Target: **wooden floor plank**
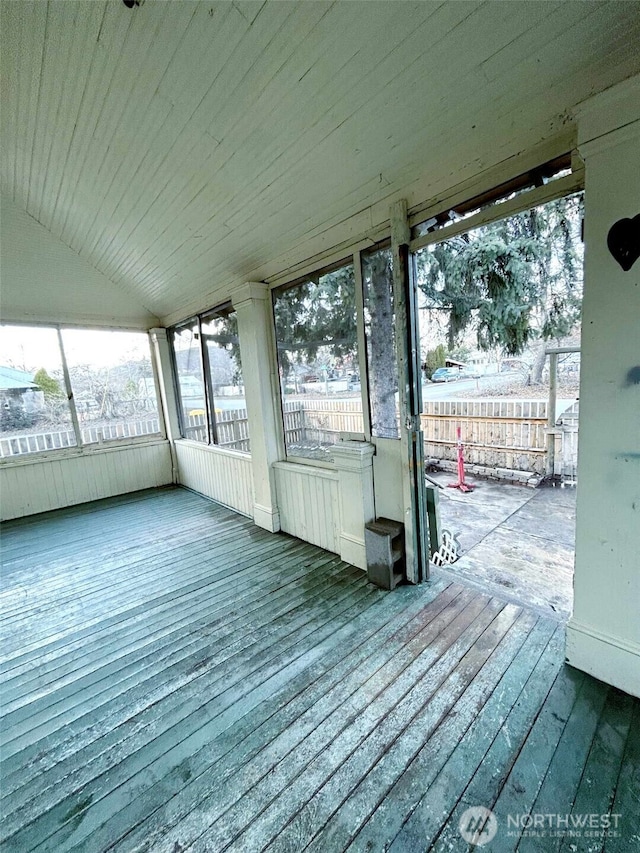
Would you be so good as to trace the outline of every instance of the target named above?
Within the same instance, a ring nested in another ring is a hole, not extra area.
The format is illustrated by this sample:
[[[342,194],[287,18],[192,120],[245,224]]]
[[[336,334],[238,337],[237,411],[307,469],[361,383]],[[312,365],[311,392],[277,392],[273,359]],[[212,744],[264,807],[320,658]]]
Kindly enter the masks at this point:
[[[87,567],[92,579],[85,589],[82,582],[83,576],[77,571],[75,562],[65,581],[65,593],[61,594],[44,586],[43,599],[32,608],[22,608],[11,620],[12,630],[19,632],[25,624],[34,624],[34,617],[38,617],[37,626],[40,634],[47,634],[52,616],[46,602],[55,597],[60,611],[70,620],[78,610],[88,624],[94,610],[100,615],[100,602],[126,603],[128,608],[159,587],[160,569],[164,570],[165,587],[177,588],[183,578],[174,571],[176,566],[193,572],[194,578],[216,566],[225,565],[212,561],[211,554],[220,554],[221,561],[227,553],[241,553],[249,548],[250,540],[236,535],[231,531],[219,540],[215,537],[196,542],[189,550],[189,558],[185,560],[183,556],[184,548],[166,552],[159,559],[157,555],[158,543],[150,547],[149,554],[138,560],[128,559],[121,570],[114,571],[108,560],[102,557],[100,575],[96,577],[95,564]],[[232,542],[232,547],[225,549],[228,537]],[[33,585],[29,585],[30,596]]]
[[[125,584],[128,589],[143,588],[147,579],[157,577],[157,563],[170,567],[174,561],[179,561],[185,547],[190,545],[189,552],[190,562],[211,558],[211,554],[220,552],[228,542],[232,544],[231,550],[240,550],[241,543],[256,550],[262,546],[261,537],[253,537],[234,530],[232,525],[213,536],[209,524],[202,524],[202,530],[192,529],[176,541],[168,542],[160,537],[151,537],[143,544],[134,544],[117,552],[112,548],[101,553],[101,549],[93,547],[91,560],[87,560],[84,554],[73,554],[73,566],[69,566],[70,554],[53,564],[49,564],[44,571],[32,572],[29,580],[29,598],[25,601],[23,587],[17,587],[3,593],[2,618],[18,617],[25,619],[40,612],[51,596],[55,595],[60,605],[83,598],[90,599],[92,594],[111,591],[111,597],[116,597],[119,587]],[[100,572],[96,573],[96,558],[99,558]]]
[[[283,713],[268,713],[269,705],[262,707],[246,726],[235,727],[232,735],[210,745],[188,760],[189,778],[187,785],[183,776],[184,766],[177,763],[168,768],[164,776],[141,797],[117,814],[95,833],[94,837],[116,838],[153,812],[160,787],[166,797],[170,792],[173,798],[169,808],[156,815],[158,823],[153,819],[145,821],[142,835],[147,845],[157,831],[160,838],[164,837],[172,823],[192,811],[201,792],[208,790],[211,785],[219,787],[237,768],[245,765],[263,750],[275,751],[279,740],[289,751],[301,736],[296,717],[306,711],[306,730],[309,731],[309,714],[317,715],[321,705],[325,705],[324,714],[338,703],[341,688],[350,682],[344,680],[344,673],[354,668],[354,658],[372,665],[364,647],[342,660],[338,669],[331,668],[315,687],[307,681],[314,673],[310,670],[299,683],[305,685],[300,697],[288,695],[289,702],[283,707]],[[316,668],[325,668],[330,659],[323,655]],[[261,766],[265,760],[263,755],[254,765]],[[267,720],[259,716],[267,711]],[[127,846],[135,842],[129,837]],[[238,748],[233,747],[237,736]],[[315,727],[312,720],[310,725],[311,731]],[[224,756],[224,766],[219,763]],[[353,631],[350,623],[348,630]],[[341,654],[347,654],[343,648]]]
[[[6,665],[7,679],[17,678],[23,687],[28,684],[25,675],[46,680],[68,659],[75,664],[79,659],[78,652],[92,654],[96,648],[104,650],[106,641],[114,638],[119,643],[122,630],[126,624],[127,634],[135,627],[153,629],[175,621],[176,613],[182,615],[191,604],[197,605],[204,596],[212,595],[218,610],[224,611],[225,595],[233,597],[234,605],[246,597],[254,595],[258,588],[265,594],[281,589],[290,582],[299,581],[308,571],[306,554],[312,554],[305,542],[291,543],[274,542],[271,548],[264,548],[259,553],[259,565],[255,566],[255,555],[238,561],[239,576],[230,584],[225,574],[210,569],[208,577],[204,569],[205,582],[195,584],[191,581],[180,588],[177,593],[167,594],[165,590],[131,609],[121,610],[88,626],[57,639],[50,638],[31,653],[24,653]],[[34,659],[41,666],[46,665],[45,671],[34,673]],[[286,572],[295,566],[295,576]],[[274,568],[282,570],[274,573]]]
[[[108,499],[3,524],[2,656],[4,757],[0,801],[4,853],[168,853],[240,851],[359,853],[466,850],[458,825],[465,808],[480,804],[495,809],[499,830],[488,851],[538,850],[535,840],[505,833],[506,815],[553,809],[620,813],[619,834],[606,839],[605,853],[624,853],[640,844],[636,819],[640,806],[640,702],[563,665],[564,628],[532,607],[483,590],[480,582],[442,571],[431,584],[385,592],[368,585],[363,573],[310,544],[255,528],[251,521],[183,489],[166,488]],[[603,850],[600,842],[557,836],[543,849]]]
[[[223,681],[226,688],[233,683],[242,682],[246,685],[250,683],[250,672],[241,670],[233,672],[233,676],[229,675],[230,667],[223,661],[223,673],[218,672],[212,659],[211,666],[208,662],[206,667],[197,666],[188,673],[190,679],[187,690],[178,691],[181,703],[178,709],[174,707],[173,695],[176,686],[175,681],[169,681],[163,694],[167,696],[165,703],[158,694],[146,695],[139,703],[139,711],[137,715],[129,703],[125,703],[114,711],[104,710],[98,731],[118,728],[118,721],[125,717],[125,729],[133,727],[135,734],[135,748],[138,753],[145,744],[143,733],[147,729],[153,738],[167,726],[171,727],[173,737],[176,737],[175,723],[186,715],[196,713],[203,701],[199,684],[203,677],[207,677],[207,686],[212,689],[217,682]],[[269,651],[266,647],[259,658],[257,668],[255,658],[251,664],[263,674],[266,670],[265,661],[268,665]],[[41,810],[47,803],[47,798],[39,797],[36,805]],[[52,792],[57,799],[64,791],[64,787],[57,786]],[[300,643],[300,631],[290,636],[294,645]],[[310,623],[317,626],[319,635],[322,631],[322,623],[318,618]],[[112,744],[107,759],[114,760],[114,744]],[[168,676],[166,669],[158,676],[162,683]],[[96,730],[96,725],[89,727],[89,735],[93,738]],[[335,618],[335,609],[346,605],[338,603],[331,609]],[[65,740],[61,747],[68,753],[69,746]],[[143,726],[145,715],[150,718],[149,725]],[[306,635],[310,634],[309,621],[306,621]],[[347,598],[346,607],[351,605],[353,596]],[[88,720],[89,724],[93,718],[90,714]],[[151,755],[151,750],[147,750],[147,757]],[[324,605],[331,600],[329,595]],[[302,646],[295,651],[302,651]],[[113,783],[113,775],[109,778]],[[51,751],[45,750],[48,755]]]
[[[59,769],[61,779],[69,779],[75,770],[75,784],[81,784],[82,779],[78,779],[80,770],[89,780],[96,772],[95,766],[96,756],[102,756],[106,760],[110,760],[114,745],[114,737],[115,731],[108,732],[97,740],[90,742],[79,754],[77,758],[73,755],[66,758],[55,765],[47,775],[48,780]],[[317,670],[322,671],[326,668],[330,669],[333,658],[340,660],[345,652],[341,649],[329,649],[324,657],[310,672],[309,677],[313,676]],[[414,601],[411,606],[403,603],[404,596],[399,595],[394,602],[394,609],[389,609],[389,618],[391,618],[396,606],[400,608],[402,613],[411,613],[413,608],[421,608],[425,605],[420,601]],[[367,637],[365,628],[370,626],[363,624],[368,617],[368,611],[364,611],[346,627],[351,631],[356,631],[360,629],[362,636]],[[243,726],[239,725],[233,730],[239,738],[243,738]],[[307,684],[306,677],[300,677],[301,690],[307,691]],[[257,721],[252,721],[249,725],[248,731],[253,732],[257,726]],[[373,604],[379,605],[381,593],[377,593],[373,599]],[[322,695],[320,691],[315,697],[312,701],[316,701]],[[287,692],[283,701],[288,701],[289,697]],[[385,628],[383,622],[379,629]],[[41,791],[36,791],[34,795],[38,795]],[[269,735],[262,735],[268,739]],[[225,744],[229,742],[227,737]],[[32,783],[31,789],[35,788]]]
[[[585,765],[596,731],[600,715],[604,707],[609,688],[605,685],[592,679],[588,679],[572,710],[553,757],[546,770],[544,779],[532,808],[533,814],[544,815],[551,814],[570,815],[573,810],[575,795],[584,771]],[[525,836],[518,845],[517,850],[523,853],[536,853],[542,839],[549,851],[560,849],[561,837],[554,836],[555,826],[548,829],[544,826],[534,834]]]
[[[633,712],[622,763],[610,809],[611,815],[618,815],[615,831],[605,842],[605,853],[627,853],[640,847],[640,702],[634,699]]]
[[[588,815],[596,812],[601,815],[609,813],[611,806],[611,793],[615,790],[631,725],[634,704],[632,698],[618,690],[610,688],[606,700],[574,800],[572,811],[576,816]],[[568,853],[596,853],[604,848],[605,836],[600,841],[593,835],[586,837],[567,837],[559,844],[559,849]],[[636,814],[640,817],[640,809]]]
[[[234,668],[231,664],[225,665],[223,673],[216,676],[222,683],[222,692],[207,701],[196,681],[205,677],[207,668],[200,669],[188,686],[188,698],[159,717],[155,697],[146,697],[138,709],[138,716],[132,719],[134,726],[149,716],[148,727],[153,738],[141,744],[118,763],[116,770],[108,770],[92,783],[92,801],[102,806],[92,811],[91,819],[85,818],[80,832],[75,826],[77,796],[72,795],[31,823],[26,831],[5,841],[6,850],[36,850],[32,843],[34,835],[45,835],[49,849],[65,850],[73,844],[85,842],[85,834],[91,831],[93,822],[102,823],[102,808],[109,809],[114,799],[113,814],[129,799],[128,791],[122,791],[122,785],[139,773],[149,776],[151,763],[182,762],[192,748],[200,748],[207,740],[232,723],[248,693],[259,689],[266,690],[266,681],[285,677],[288,681],[297,666],[306,667],[314,655],[314,647],[323,635],[335,629],[342,619],[348,619],[359,604],[349,597],[346,602],[340,601],[333,606],[325,603],[325,622],[321,620],[317,612],[302,625],[296,625],[285,638],[274,638],[273,649],[268,648],[254,656],[249,667]],[[364,589],[357,597],[369,594]]]
[[[189,764],[193,776],[188,785],[182,785],[171,803],[169,827],[196,810],[204,808],[202,801],[212,789],[216,790],[216,813],[223,813],[225,801],[231,806],[238,797],[239,786],[243,784],[247,790],[287,757],[291,751],[313,734],[333,715],[333,724],[337,725],[349,706],[354,714],[366,699],[367,691],[363,688],[357,698],[355,694],[363,684],[372,683],[379,689],[410,663],[419,644],[424,644],[423,630],[445,609],[449,600],[459,598],[460,589],[449,588],[426,608],[424,601],[419,613],[406,622],[406,618],[412,614],[414,608],[407,608],[402,617],[404,624],[393,621],[388,630],[376,636],[377,642],[373,648],[363,645],[360,650],[344,659],[336,670],[330,670],[313,689],[306,686],[299,697],[292,697],[282,712],[269,717],[265,724],[252,730],[239,743],[239,748],[224,754],[224,766],[220,767],[211,757],[203,756]],[[159,822],[147,820],[135,836],[154,840],[153,847],[170,844],[166,813],[158,816]],[[177,831],[183,839],[188,832],[184,823]],[[329,737],[329,728],[324,728],[325,737]],[[113,837],[115,829],[112,825],[109,830]],[[305,752],[312,745],[306,741]],[[133,842],[128,838],[126,848]]]
[[[384,798],[398,777],[403,775],[420,750],[420,740],[436,738],[439,728],[449,720],[464,725],[465,719],[470,722],[521,644],[517,623],[521,615],[515,607],[508,606],[492,622],[425,704],[400,733],[393,730],[387,735],[387,719],[370,735],[365,749],[361,748],[352,755],[289,823],[274,842],[279,849],[291,852],[300,848],[301,839],[315,839],[308,849],[321,850],[327,844],[333,849],[344,849],[360,823]],[[535,618],[527,614],[523,618],[527,631],[535,622]],[[360,794],[360,801],[343,795],[351,791]],[[346,835],[333,831],[337,824],[348,831]],[[338,822],[329,823],[339,809],[341,813]]]
[[[167,647],[170,642],[184,643],[184,626],[191,626],[191,630],[198,630],[201,621],[210,631],[219,623],[231,626],[235,620],[263,607],[267,599],[275,601],[290,595],[289,587],[303,576],[296,567],[303,555],[301,548],[287,553],[288,559],[276,552],[273,557],[281,568],[289,566],[291,570],[290,584],[284,585],[280,579],[274,579],[269,562],[262,564],[262,572],[255,572],[256,581],[248,579],[244,584],[234,583],[228,599],[224,598],[224,580],[214,581],[200,590],[197,598],[189,596],[189,603],[180,608],[180,619],[175,618],[175,604],[182,596],[178,595],[172,602],[157,609],[150,600],[148,611],[139,617],[121,621],[111,632],[101,631],[99,636],[67,652],[49,656],[47,670],[33,672],[24,664],[16,674],[11,669],[11,677],[6,679],[3,695],[7,712],[31,702],[70,682],[79,680],[89,673],[96,673],[105,663],[114,666],[125,656],[129,659],[137,652],[148,654]],[[126,626],[127,642],[124,646],[120,634]],[[271,583],[262,582],[268,578],[272,578]]]
[[[215,819],[236,803],[242,791],[251,790],[259,780],[266,779],[263,787],[272,780],[267,777],[269,772],[276,772],[281,765],[282,747],[289,750],[306,734],[304,741],[304,753],[321,749],[334,730],[344,726],[345,715],[355,715],[369,693],[365,687],[350,696],[330,717],[326,718],[327,702],[314,704],[305,718],[287,729],[284,738],[274,738],[252,761],[242,763],[237,774],[233,774],[234,762],[228,762],[222,772],[218,771],[215,780],[216,793],[215,802],[210,805],[215,811]],[[382,690],[384,684],[393,683],[399,668],[407,667],[410,653],[396,648],[400,655],[400,659],[393,659],[369,679]],[[210,804],[206,803],[200,806],[196,813],[208,819]],[[170,843],[171,833],[167,833],[158,846],[160,850]],[[416,637],[415,644],[424,643],[428,626]],[[183,823],[176,830],[184,840],[187,834],[187,825]],[[293,774],[297,759],[287,761],[288,771]],[[206,778],[200,780],[200,785],[209,783]],[[250,800],[256,799],[254,790]],[[450,610],[447,618],[452,618]],[[322,728],[317,726],[323,721]]]
[[[467,735],[461,747],[456,749],[453,768],[444,771],[439,785],[434,791],[428,790],[415,815],[411,815],[402,830],[402,840],[410,851],[428,838],[436,851],[446,851],[456,847],[460,840],[459,823],[462,813],[470,806],[495,802],[542,706],[561,668],[564,645],[563,631],[555,626],[549,642],[539,659],[532,668],[513,672],[522,689],[504,720],[499,715],[497,733],[491,704],[484,710],[475,727],[469,731],[473,738],[470,744]],[[437,812],[438,803],[442,804],[442,815]],[[435,795],[435,812],[430,810]],[[444,787],[444,795],[438,792]],[[446,788],[451,789],[447,797]]]
[[[603,688],[582,674],[568,667],[561,671],[540,714],[537,718],[525,743],[495,803],[487,805],[492,809],[503,826],[508,826],[508,816],[527,815],[531,812],[547,774],[547,770],[557,750],[574,707],[588,707],[599,700]],[[515,850],[520,840],[503,832],[491,842],[497,851]]]
[[[402,773],[386,795],[398,808],[393,810],[385,808],[384,800],[377,801],[360,825],[348,824],[338,812],[336,822],[341,829],[340,842],[351,850],[373,848],[379,843],[393,849],[392,842],[402,830],[395,849],[423,851],[427,843],[432,843],[467,785],[481,767],[488,767],[494,761],[487,754],[496,738],[508,735],[510,721],[527,687],[543,683],[546,667],[551,667],[554,677],[559,667],[558,655],[561,638],[552,645],[554,629],[548,622],[539,619],[532,629],[520,621],[516,626],[522,646],[513,645],[514,656],[504,673],[496,672],[500,677],[497,683],[492,679],[476,679],[476,693],[489,689],[492,693],[487,700],[477,699],[478,705],[468,705],[466,714],[456,707],[456,713],[444,721],[435,735],[422,745],[416,757]],[[350,836],[345,838],[344,823]],[[361,784],[367,794],[365,778]]]
[[[245,641],[246,627],[243,632],[241,620],[232,620],[231,631],[226,631],[224,623],[222,623],[222,634],[228,634],[227,641],[221,644],[217,641],[216,648],[219,663],[226,661],[241,649]],[[137,677],[133,679],[134,694],[137,687],[138,693],[153,686],[153,682],[149,678],[155,676],[157,682],[161,685],[168,677],[167,669],[160,665],[156,665],[157,675],[155,675],[154,670],[144,670],[144,678]],[[288,596],[286,604],[280,606],[282,611],[279,615],[283,616],[292,608],[301,615],[301,624],[309,623],[310,615],[297,597]],[[311,601],[317,600],[318,606],[324,606],[328,600],[326,587],[321,582],[310,586],[307,594]],[[256,611],[259,625],[266,621],[267,625],[272,626],[273,618],[276,614],[273,608],[280,603],[278,598],[275,598],[267,609],[266,614],[262,615],[260,609]],[[117,697],[124,695],[126,684],[119,687],[117,683],[110,683],[111,692],[116,692],[114,702],[117,707],[123,704],[130,710],[129,698],[126,696],[118,701]],[[212,639],[216,641],[216,633],[220,631],[220,625],[213,624],[204,631],[197,629],[196,636],[202,635],[202,642],[211,643]],[[102,706],[102,713],[104,713],[104,696],[96,697],[93,692],[89,700],[83,693],[80,698],[84,696],[85,704],[80,710],[85,717],[88,703],[97,703],[96,707]],[[69,717],[64,717],[59,724],[64,725],[69,725]],[[183,636],[183,646],[187,647],[190,636]],[[211,659],[209,668],[212,672],[216,664]],[[322,559],[323,563],[335,558],[328,558],[326,554]],[[233,628],[241,635],[239,641],[233,632]],[[357,582],[351,571],[350,582]],[[250,627],[255,628],[255,621],[251,621]],[[185,668],[190,669],[193,663],[188,663]],[[195,663],[198,663],[199,659],[196,655]],[[240,621],[239,628],[234,624]],[[93,719],[89,713],[89,722]],[[95,726],[91,727],[95,732]],[[33,731],[31,739],[33,741]]]
[[[279,833],[290,819],[379,725],[386,724],[386,728],[402,726],[403,721],[411,718],[436,690],[472,645],[503,609],[501,604],[477,595],[463,611],[447,624],[437,619],[430,625],[429,643],[418,655],[373,701],[369,689],[363,691],[368,704],[364,707],[347,704],[334,715],[336,728],[333,732],[326,724],[311,736],[316,745],[313,750],[307,748],[285,766],[278,765],[246,796],[225,813],[193,846],[195,851],[207,846],[217,849],[259,850]]]
[[[244,644],[246,635],[267,624],[273,624],[285,614],[300,608],[302,615],[307,615],[309,605],[317,598],[321,604],[331,592],[325,579],[319,580],[303,591],[290,590],[287,595],[269,597],[267,606],[264,599],[261,607],[232,619],[225,620],[217,629],[206,633],[196,632],[189,638],[179,637],[171,644],[152,648],[143,656],[131,655],[102,667],[96,664],[90,673],[81,679],[55,685],[55,698],[48,693],[14,710],[7,708],[5,715],[6,745],[23,732],[29,732],[31,738],[37,737],[40,724],[54,724],[57,718],[80,704],[86,713],[85,690],[90,687],[95,701],[102,698],[103,693],[121,690],[129,684],[140,685],[140,671],[144,672],[147,679],[155,671],[164,678],[171,675],[171,668],[184,659],[190,658],[215,643],[217,654],[235,641]],[[353,579],[351,569],[345,568],[342,574],[336,575],[336,581]],[[66,725],[66,718],[58,726]],[[318,594],[312,599],[313,591]]]
[[[167,600],[167,590],[156,591],[149,588],[147,601],[131,610],[118,611],[119,618],[98,621],[95,631],[88,633],[86,629],[69,635],[66,643],[47,644],[38,648],[35,654],[37,660],[48,664],[46,672],[34,673],[32,663],[34,655],[23,657],[20,663],[8,670],[5,676],[8,689],[15,689],[18,696],[21,689],[28,691],[46,683],[46,679],[65,671],[65,664],[71,663],[76,667],[82,658],[105,652],[108,645],[122,645],[121,634],[124,624],[129,638],[131,629],[147,627],[150,636],[156,630],[174,622],[176,611],[181,616],[209,598],[209,605],[225,613],[230,601],[235,603],[242,599],[251,599],[268,589],[275,594],[302,577],[307,569],[305,565],[314,553],[299,542],[296,548],[264,549],[259,553],[260,567],[255,569],[251,580],[246,570],[257,555],[237,562],[246,569],[237,579],[213,568],[203,568],[201,581],[194,585],[193,575],[185,573],[182,586]],[[296,569],[290,574],[285,574],[287,567]],[[283,571],[273,572],[280,565]],[[110,608],[111,614],[117,608]]]

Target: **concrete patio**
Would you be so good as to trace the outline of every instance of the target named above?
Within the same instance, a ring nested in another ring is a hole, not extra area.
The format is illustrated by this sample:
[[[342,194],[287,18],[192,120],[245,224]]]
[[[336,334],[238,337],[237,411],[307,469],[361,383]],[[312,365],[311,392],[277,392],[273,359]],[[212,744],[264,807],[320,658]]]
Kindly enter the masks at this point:
[[[448,568],[435,570],[476,585],[490,593],[533,608],[542,614],[566,622],[572,610],[576,489],[543,487],[535,489],[474,478],[466,478],[476,487],[468,494],[446,487],[456,479],[450,472],[440,472],[429,476],[446,488],[438,491],[442,527],[451,531],[460,543],[462,556]]]

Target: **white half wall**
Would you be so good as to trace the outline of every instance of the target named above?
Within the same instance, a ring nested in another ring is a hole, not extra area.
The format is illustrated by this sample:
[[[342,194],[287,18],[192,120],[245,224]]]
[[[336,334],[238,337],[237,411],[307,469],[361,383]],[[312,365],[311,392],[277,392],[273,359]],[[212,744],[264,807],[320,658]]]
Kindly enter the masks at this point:
[[[274,465],[281,529],[290,534],[334,553],[340,553],[339,500],[339,471],[286,462],[281,462]]]
[[[231,451],[186,440],[176,440],[175,447],[178,470],[178,482],[182,485],[252,518],[254,511],[254,487],[251,455],[235,451]]]
[[[608,234],[614,223],[640,215],[640,77],[636,77],[588,101],[579,116],[579,150],[585,161],[585,280],[582,327],[582,344],[574,612],[567,631],[567,662],[633,695],[640,696],[640,258],[625,272],[607,248]]]
[[[166,485],[172,483],[172,468],[169,441],[155,442],[56,455],[46,458],[40,456],[0,464],[0,510],[2,521],[144,489]]]

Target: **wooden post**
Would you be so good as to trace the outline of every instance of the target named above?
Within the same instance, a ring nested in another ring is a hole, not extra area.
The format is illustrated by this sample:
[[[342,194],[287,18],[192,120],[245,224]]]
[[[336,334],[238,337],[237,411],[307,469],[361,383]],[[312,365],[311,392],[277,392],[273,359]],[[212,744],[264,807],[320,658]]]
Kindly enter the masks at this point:
[[[233,412],[231,417],[232,433],[233,444],[232,445],[234,449],[238,449],[237,446],[239,444],[240,440],[239,424],[236,416],[237,412]]]
[[[429,567],[428,558],[429,535],[426,516],[426,500],[424,470],[424,442],[420,420],[421,398],[421,384],[419,339],[415,283],[411,274],[409,249],[410,233],[407,218],[407,205],[404,199],[392,205],[390,211],[393,269],[394,302],[396,317],[396,331],[397,364],[399,376],[400,432],[404,458],[403,479],[404,517],[407,580],[416,584],[428,578]]]
[[[549,354],[549,390],[547,420],[547,476],[551,478],[554,476],[555,460],[555,434],[556,412],[557,390],[557,372],[558,354],[554,352]]]
[[[174,444],[175,440],[181,438],[180,424],[178,412],[178,397],[173,374],[169,344],[166,329],[162,328],[154,328],[149,331],[151,346],[154,377],[158,394],[159,416],[164,423],[164,432],[170,443],[172,467],[172,482],[179,483],[178,463]]]
[[[375,448],[370,443],[357,441],[347,441],[336,444],[333,448],[335,466],[339,473],[339,531],[340,555],[343,560],[366,571],[367,563],[365,540],[365,525],[373,520],[375,513],[374,504],[372,460]]]
[[[284,447],[281,430],[280,405],[278,375],[273,334],[273,319],[269,287],[265,283],[249,282],[237,289],[233,299],[233,305],[238,317],[238,328],[247,406],[254,487],[254,520],[257,525],[276,533],[280,528],[273,463],[284,459]]]
[[[61,329],[57,326],[57,333],[64,383],[74,432],[76,440],[76,444],[78,448],[82,447],[83,441],[75,404],[68,366],[64,349]]]

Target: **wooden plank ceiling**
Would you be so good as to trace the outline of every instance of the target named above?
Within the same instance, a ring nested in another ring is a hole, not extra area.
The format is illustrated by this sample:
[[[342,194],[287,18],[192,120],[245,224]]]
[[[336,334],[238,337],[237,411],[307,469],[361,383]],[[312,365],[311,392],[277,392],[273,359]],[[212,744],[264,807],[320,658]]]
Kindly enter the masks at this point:
[[[419,178],[437,192],[563,130],[571,108],[590,95],[640,71],[640,3],[354,2],[147,2],[131,11],[120,2],[2,2],[2,192],[155,316],[173,319],[208,306],[243,280],[270,278],[335,243],[359,236],[384,221],[389,201],[404,195],[416,204],[414,185]]]

